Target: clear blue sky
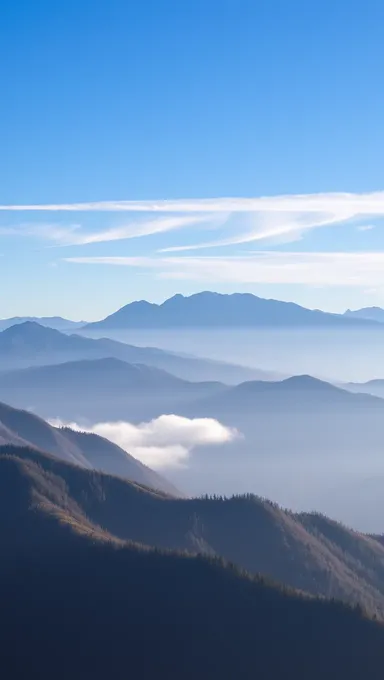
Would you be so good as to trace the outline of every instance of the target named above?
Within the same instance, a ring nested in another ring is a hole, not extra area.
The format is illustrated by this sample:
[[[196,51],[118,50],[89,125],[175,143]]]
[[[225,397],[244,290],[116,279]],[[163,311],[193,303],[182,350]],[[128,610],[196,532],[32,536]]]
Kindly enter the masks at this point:
[[[76,318],[98,318],[135,298],[161,300],[178,291],[188,294],[202,289],[251,291],[264,296],[295,300],[308,306],[334,310],[384,303],[384,195],[371,195],[384,189],[384,87],[384,3],[380,0],[148,0],[129,2],[122,0],[3,0],[0,27],[0,69],[2,96],[0,115],[0,205],[57,205],[59,210],[1,210],[0,215],[0,315],[58,313]],[[271,196],[268,205],[240,200]],[[203,198],[215,199],[208,208],[197,201]],[[140,207],[115,201],[146,201]],[[240,199],[235,206],[224,201],[231,196]],[[75,203],[86,204],[81,212],[72,208]],[[330,194],[350,193],[335,200]],[[157,201],[182,201],[171,206]],[[163,250],[191,246],[192,250]],[[361,202],[354,194],[367,194]]]

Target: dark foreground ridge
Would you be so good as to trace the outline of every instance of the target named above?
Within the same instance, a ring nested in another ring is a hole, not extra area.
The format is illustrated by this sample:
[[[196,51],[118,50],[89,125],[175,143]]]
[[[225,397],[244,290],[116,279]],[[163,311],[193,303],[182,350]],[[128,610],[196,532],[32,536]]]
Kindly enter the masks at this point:
[[[216,558],[191,556],[146,548],[120,540],[87,519],[80,506],[70,494],[64,478],[59,471],[21,453],[17,447],[2,451],[0,459],[0,537],[2,545],[2,560],[0,566],[0,634],[1,656],[8,678],[68,679],[141,678],[194,679],[204,680],[250,678],[304,680],[381,678],[384,659],[384,630],[381,625],[365,617],[360,610],[335,602],[312,599],[273,585],[258,577],[252,578]],[[81,476],[90,475],[87,488],[79,477],[78,495],[98,497],[102,503],[103,491],[98,473],[80,470]]]
[[[68,508],[76,508],[75,516],[88,523],[120,541],[130,541],[151,546],[163,550],[176,550],[222,558],[253,574],[260,573],[273,580],[317,596],[334,597],[351,604],[359,604],[372,614],[384,619],[384,545],[374,537],[355,532],[324,516],[316,514],[293,514],[266,500],[250,495],[229,498],[213,497],[182,499],[149,488],[141,484],[64,463],[33,448],[5,446],[0,448],[0,456],[10,455],[16,458],[27,483],[35,490],[37,479],[41,489],[38,493],[49,503],[55,498],[61,513]],[[12,492],[5,487],[4,494],[11,506],[13,502]]]

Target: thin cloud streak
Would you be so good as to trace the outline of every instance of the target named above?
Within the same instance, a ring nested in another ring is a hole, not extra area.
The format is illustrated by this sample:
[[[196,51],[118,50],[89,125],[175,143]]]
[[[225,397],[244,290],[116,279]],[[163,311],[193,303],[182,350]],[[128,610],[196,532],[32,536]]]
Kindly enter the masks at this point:
[[[0,227],[0,236],[31,237],[39,238],[39,239],[57,242],[73,239],[76,232],[81,229],[81,225],[77,224],[71,224],[64,226],[53,224],[27,223],[29,224],[21,224],[17,226],[5,227]]]
[[[157,251],[163,253],[197,250],[234,245],[240,245],[260,241],[284,243],[300,240],[306,231],[347,221],[355,217],[353,213],[345,211],[336,215],[319,213],[298,214],[294,213],[256,213],[253,217],[253,226],[249,231],[236,235],[231,238],[190,245],[168,247]]]
[[[300,195],[288,195],[247,198],[185,199],[154,201],[111,201],[67,204],[33,205],[0,205],[0,210],[8,211],[146,213],[150,218],[145,221],[133,221],[125,225],[89,232],[73,228],[69,230],[53,228],[50,234],[48,228],[38,227],[35,235],[63,246],[79,246],[142,237],[158,233],[165,233],[202,224],[208,229],[215,227],[224,227],[216,239],[204,240],[200,237],[200,243],[170,243],[159,251],[163,253],[188,251],[221,247],[235,246],[252,242],[287,243],[301,239],[306,232],[316,228],[334,226],[368,215],[384,216],[384,191],[363,194],[341,193],[331,193]],[[163,217],[152,218],[153,213],[169,213]],[[364,224],[359,230],[364,231]]]
[[[157,233],[162,233],[206,223],[207,228],[216,221],[213,215],[217,215],[217,226],[224,226],[224,231],[217,239],[189,244],[169,244],[159,252],[177,252],[231,246],[260,241],[287,243],[298,240],[309,230],[344,223],[365,215],[384,215],[384,191],[361,194],[345,193],[331,193],[300,195],[287,195],[246,198],[183,199],[155,201],[111,201],[64,204],[28,205],[0,205],[0,211],[83,212],[91,212],[170,213],[167,217],[159,219],[150,219],[146,223],[134,222],[122,227],[115,227],[92,233],[76,233],[69,236],[63,235],[56,239],[59,245],[85,245],[146,236]],[[228,218],[244,214],[248,222],[246,231],[238,220],[232,221]],[[171,216],[174,212],[181,213],[177,218]]]
[[[210,227],[214,226],[218,227],[227,219],[227,215],[219,214],[192,214],[194,215],[175,216],[171,215],[166,217],[129,223],[123,226],[115,227],[100,231],[85,232],[81,228],[81,224],[62,226],[47,224],[31,224],[0,228],[0,235],[23,237],[32,237],[52,242],[58,246],[77,246],[132,239],[176,230],[209,222]]]
[[[133,201],[109,201],[80,203],[58,204],[0,205],[1,211],[95,212],[180,212],[184,213],[195,212],[263,212],[267,211],[298,212],[350,212],[354,214],[384,214],[384,191],[361,194],[347,193],[325,193],[302,195],[286,195],[246,198],[233,198],[227,197],[208,199],[190,199]]]
[[[221,283],[252,284],[301,284],[317,286],[357,286],[372,287],[384,285],[384,252],[283,252],[265,251],[242,256],[224,257],[91,257],[65,258],[69,263],[135,267],[145,270],[154,270],[157,278]]]
[[[61,245],[84,245],[132,239],[171,231],[212,221],[212,216],[203,214],[205,215],[170,216],[153,220],[131,223],[123,226],[111,228],[100,232],[84,233],[62,239]],[[214,221],[219,221],[218,217],[214,216]],[[220,215],[220,220],[225,219]]]

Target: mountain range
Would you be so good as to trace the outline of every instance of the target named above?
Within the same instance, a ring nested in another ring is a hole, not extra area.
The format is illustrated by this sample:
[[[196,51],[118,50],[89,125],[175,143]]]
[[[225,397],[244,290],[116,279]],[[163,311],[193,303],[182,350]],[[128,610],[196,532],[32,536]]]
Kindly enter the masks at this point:
[[[14,455],[28,464],[38,465],[45,473],[61,480],[61,484],[81,515],[108,534],[117,538],[166,550],[176,550],[221,557],[250,573],[259,574],[288,586],[317,595],[342,599],[347,602],[358,603],[384,618],[384,545],[376,538],[355,532],[321,515],[313,514],[295,514],[281,509],[275,504],[252,495],[224,498],[220,496],[188,499],[179,499],[118,478],[74,467],[29,448],[2,448],[10,455]]]
[[[347,385],[337,386],[310,376],[298,376],[276,381],[251,380],[232,385],[217,381],[192,382],[149,364],[131,363],[115,358],[103,358],[72,361],[0,372],[0,399],[26,409],[31,405],[42,415],[49,418],[80,419],[92,422],[123,419],[137,422],[154,418],[166,413],[175,413],[189,417],[213,417],[235,426],[240,424],[248,430],[247,422],[253,431],[258,418],[268,413],[275,418],[292,416],[292,424],[297,417],[305,419],[313,412],[320,423],[323,414],[334,419],[336,413],[341,419],[353,411],[358,420],[368,414],[381,412],[384,402],[370,394],[351,394],[351,392],[369,392],[368,388],[359,390]],[[58,342],[50,356],[64,359],[64,354],[60,354],[61,344],[77,352],[77,340],[82,349],[84,337],[59,335],[53,339]],[[156,360],[158,352],[145,349],[139,353],[146,361]],[[11,333],[11,328],[0,335],[0,358],[3,335]],[[127,355],[135,354],[135,348],[128,347]],[[106,348],[111,342],[113,350],[115,342],[106,340]],[[92,351],[93,343],[102,342],[90,340]],[[263,432],[267,424],[261,422]],[[43,329],[43,338],[48,329]]]
[[[216,446],[200,443],[189,450],[184,465],[168,464],[162,470],[172,486],[189,495],[215,492],[227,495],[249,491],[264,494],[290,507],[311,509],[316,507],[364,530],[376,531],[382,528],[378,516],[384,509],[380,494],[382,445],[383,393],[378,385],[334,385],[306,376],[270,381],[254,380],[251,369],[197,359],[150,348],[138,348],[109,340],[96,340],[76,335],[68,335],[30,323],[8,328],[0,336],[0,401],[36,414],[52,422],[68,424],[94,432],[110,432],[111,438],[135,455],[131,437],[120,433],[153,426],[148,422],[163,416],[182,416],[190,420],[210,418],[238,432],[238,436]],[[122,474],[119,467],[103,469]],[[227,369],[236,380],[230,385]]]
[[[69,331],[82,328],[85,324],[84,320],[76,322],[57,316],[52,317],[14,317],[6,319],[0,319],[0,332],[12,326],[22,324],[26,322],[32,322],[37,323],[42,326],[61,331]]]
[[[371,409],[384,407],[384,401],[370,394],[363,394],[356,390],[356,394],[351,394],[348,390],[308,375],[298,375],[279,381],[248,381],[235,386],[224,386],[214,391],[213,396],[209,395],[196,405],[199,411],[211,414],[215,411],[222,416],[224,413],[239,414],[245,415],[260,412],[264,413],[268,411],[290,413],[307,413],[315,410],[319,416],[322,411],[328,411],[336,408],[349,410],[364,407]]]
[[[202,443],[194,449],[187,466],[174,466],[165,471],[174,486],[187,493],[196,494],[215,491],[226,494],[260,490],[260,476],[273,465],[277,466],[266,491],[271,495],[292,505],[299,491],[302,507],[311,507],[311,494],[315,494],[321,508],[339,512],[337,497],[345,498],[343,516],[357,521],[352,506],[352,497],[360,498],[361,526],[377,527],[377,521],[361,490],[342,491],[347,479],[341,472],[348,458],[361,467],[365,476],[370,474],[369,460],[378,459],[382,452],[382,423],[384,415],[384,400],[371,394],[363,394],[359,386],[352,394],[352,389],[333,385],[308,376],[298,376],[275,382],[249,381],[233,386],[218,382],[190,382],[151,366],[129,364],[115,359],[96,359],[0,373],[0,400],[17,408],[28,409],[51,421],[58,419],[63,423],[76,423],[78,427],[92,430],[94,424],[109,423],[115,431],[119,421],[137,426],[167,414],[174,414],[190,419],[212,418],[240,433],[235,439],[218,447],[216,453]],[[323,481],[314,488],[307,483],[298,489],[300,475],[310,475],[310,461],[322,466]],[[290,459],[292,480],[288,488],[283,482],[281,469],[287,474]],[[333,500],[323,486],[335,485]],[[324,492],[322,506],[320,495],[323,488]],[[341,485],[339,496],[336,483]],[[264,472],[260,469],[264,460]]]
[[[379,307],[370,307],[353,310],[348,309],[344,314],[327,313],[317,309],[311,310],[295,303],[263,298],[247,293],[222,294],[206,291],[188,296],[177,294],[160,304],[152,303],[145,300],[131,302],[99,321],[94,322],[74,321],[57,316],[47,317],[35,317],[29,316],[0,319],[0,331],[25,322],[35,322],[42,326],[65,332],[82,331],[117,330],[147,328],[177,328],[194,327],[198,328],[275,327],[350,327],[354,326],[375,327],[375,324],[384,322],[384,310]]]
[[[134,364],[114,358],[103,358],[99,359],[87,359],[44,366],[37,366],[0,373],[0,384],[2,388],[13,387],[27,387],[60,389],[69,388],[74,390],[95,388],[104,389],[111,389],[149,390],[153,389],[170,390],[175,390],[186,384],[194,384],[183,380],[161,369],[144,364]]]
[[[357,533],[338,523],[315,513],[291,513],[275,504],[251,494],[229,497],[216,496],[186,499],[178,497],[176,490],[161,477],[108,441],[98,436],[74,431],[67,428],[57,429],[31,414],[0,404],[0,456],[15,456],[22,462],[28,476],[36,466],[64,490],[67,507],[74,505],[79,513],[92,525],[121,541],[131,541],[165,550],[169,549],[220,557],[253,574],[260,574],[291,587],[317,595],[333,597],[360,604],[384,618],[384,542],[380,538]]]
[[[375,327],[374,321],[347,315],[338,315],[305,308],[293,303],[264,299],[248,293],[227,295],[210,292],[202,292],[188,297],[178,294],[160,304],[150,303],[144,300],[130,303],[100,321],[87,324],[84,328],[85,331],[102,331],[141,328],[187,328],[191,327],[202,328],[267,327],[306,327],[349,328],[354,326]]]
[[[221,551],[236,554],[238,562],[247,561],[266,572],[269,560],[277,571],[314,589],[328,585],[328,596],[343,590],[347,599],[362,601],[369,608],[373,603],[380,617],[381,602],[383,547],[376,538],[360,536],[320,516],[294,516],[254,497],[179,502],[122,480],[53,459],[30,448],[6,446],[0,447],[0,536],[3,554],[0,566],[0,625],[2,660],[9,677],[38,677],[44,679],[126,677],[127,671],[134,678],[164,677],[206,680],[261,677],[267,680],[282,678],[300,680],[381,678],[384,659],[384,627],[357,608],[324,599],[316,599],[272,583],[259,575],[251,576],[215,556]],[[190,554],[141,546],[128,537],[189,550]]]
[[[93,339],[74,334],[68,335],[32,322],[25,322],[9,328],[0,333],[0,371],[21,368],[82,360],[113,358],[136,364],[144,364],[168,371],[181,378],[194,381],[207,380],[219,380],[233,384],[249,379],[277,379],[278,374],[272,372],[235,365],[228,363],[181,355],[151,347],[137,347],[105,338]]]

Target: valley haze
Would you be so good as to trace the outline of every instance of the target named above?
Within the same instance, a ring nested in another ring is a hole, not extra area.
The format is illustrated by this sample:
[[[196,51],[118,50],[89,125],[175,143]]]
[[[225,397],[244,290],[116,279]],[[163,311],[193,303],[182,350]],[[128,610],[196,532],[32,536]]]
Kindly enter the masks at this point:
[[[27,409],[51,421],[106,436],[166,475],[173,485],[188,496],[209,493],[259,493],[295,510],[320,510],[362,530],[380,532],[380,479],[384,478],[381,435],[382,406],[380,382],[371,384],[367,379],[377,375],[378,356],[383,349],[381,324],[315,313],[316,325],[312,327],[312,312],[293,305],[294,312],[310,322],[308,328],[286,325],[292,306],[274,301],[261,301],[253,296],[225,296],[209,293],[186,298],[176,295],[177,305],[191,302],[199,309],[206,295],[212,305],[217,299],[225,309],[239,300],[263,310],[272,303],[275,327],[231,328],[150,328],[96,331],[89,327],[61,332],[32,321],[15,324],[0,333],[0,399],[14,407]],[[150,441],[145,433],[154,432],[160,437],[159,422],[198,424],[206,419],[224,432],[237,432],[236,436],[226,436],[211,449],[210,439],[186,440],[175,435],[160,445],[152,434]],[[372,349],[361,362],[361,347],[372,344]]]

